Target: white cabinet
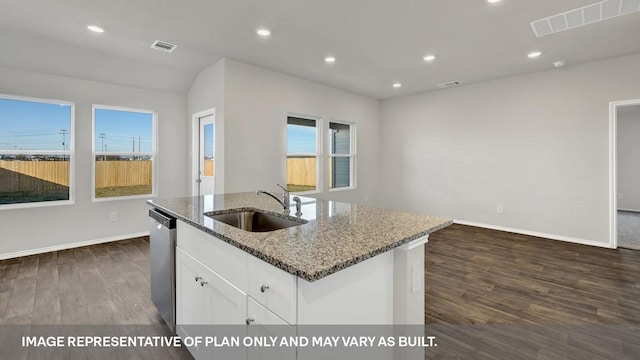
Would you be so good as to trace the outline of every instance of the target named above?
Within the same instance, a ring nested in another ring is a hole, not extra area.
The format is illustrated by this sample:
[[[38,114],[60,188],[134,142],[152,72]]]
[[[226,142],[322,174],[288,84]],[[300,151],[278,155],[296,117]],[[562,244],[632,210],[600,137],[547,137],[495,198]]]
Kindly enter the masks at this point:
[[[207,328],[199,325],[241,325],[245,323],[247,307],[247,295],[216,273],[178,247],[176,251],[176,305],[177,333],[182,337],[201,337],[211,335]],[[196,359],[213,356],[224,349],[220,349],[189,346],[189,350]]]
[[[297,277],[284,271],[251,255],[248,260],[249,285],[248,294],[254,299],[290,324],[296,324],[296,303]]]
[[[248,327],[248,335],[254,337],[274,337],[281,338],[286,337],[288,338],[296,336],[296,328],[290,325],[271,311],[260,304],[250,297],[248,298],[248,318],[251,322],[251,326]],[[247,357],[251,360],[292,360],[296,359],[296,351],[295,347],[276,346],[271,348],[249,348]]]

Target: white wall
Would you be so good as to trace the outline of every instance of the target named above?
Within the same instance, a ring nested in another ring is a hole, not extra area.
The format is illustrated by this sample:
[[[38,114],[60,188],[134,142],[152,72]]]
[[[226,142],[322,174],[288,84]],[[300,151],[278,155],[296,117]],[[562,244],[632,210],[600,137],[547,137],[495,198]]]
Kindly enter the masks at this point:
[[[618,187],[617,191],[619,195],[617,201],[618,205],[618,209],[627,210],[640,211],[640,105],[625,107],[619,107],[617,118],[617,165]]]
[[[254,191],[258,189],[277,190],[276,183],[284,184],[286,180],[286,130],[287,114],[292,113],[320,117],[325,121],[333,119],[357,123],[357,154],[356,165],[357,189],[329,192],[325,183],[323,193],[317,196],[338,200],[363,203],[366,197],[371,203],[375,202],[375,191],[377,187],[379,156],[379,101],[369,98],[236,61],[227,59],[225,74],[225,192]],[[326,169],[326,157],[321,165]]]
[[[145,200],[125,200],[102,202],[91,202],[92,104],[108,105],[155,110],[158,116],[157,190],[160,197],[187,196],[186,163],[187,129],[184,125],[186,112],[186,99],[184,95],[128,87],[0,67],[0,94],[69,101],[75,103],[75,205],[0,210],[0,258],[17,255],[16,253],[51,247],[65,247],[69,244],[127,237],[130,234],[139,234],[147,231],[147,206]],[[110,211],[118,212],[118,222],[109,222]]]
[[[215,109],[215,131],[214,135],[215,151],[215,193],[224,193],[225,163],[224,141],[225,85],[225,59],[222,59],[199,73],[188,93],[187,99],[188,103],[188,119],[185,126],[189,129],[189,137],[188,142],[189,156],[188,160],[189,166],[189,186],[191,189],[193,176],[196,170],[192,167],[193,141],[192,131],[193,124],[192,115],[210,109]]]
[[[605,245],[609,241],[608,126],[608,107],[610,101],[640,98],[640,54],[535,73],[384,101],[382,107],[381,193],[385,195],[383,202],[387,207],[451,217],[455,219],[571,238]],[[496,204],[504,204],[504,214],[496,213]]]

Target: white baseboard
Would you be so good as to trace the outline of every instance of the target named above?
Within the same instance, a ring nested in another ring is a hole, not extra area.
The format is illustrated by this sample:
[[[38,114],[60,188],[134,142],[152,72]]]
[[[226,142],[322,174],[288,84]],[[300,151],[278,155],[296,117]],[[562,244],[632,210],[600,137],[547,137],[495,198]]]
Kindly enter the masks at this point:
[[[461,220],[454,220],[454,223],[458,224],[471,226],[508,232],[556,240],[580,244],[593,246],[607,248],[613,248],[609,242],[605,243],[596,241],[551,234],[505,227],[472,222]]]
[[[0,260],[15,258],[39,254],[56,251],[64,250],[86,246],[110,242],[128,239],[150,235],[148,231],[145,232],[142,232],[103,238],[91,240],[45,247],[36,249],[26,250],[2,254],[0,254]]]

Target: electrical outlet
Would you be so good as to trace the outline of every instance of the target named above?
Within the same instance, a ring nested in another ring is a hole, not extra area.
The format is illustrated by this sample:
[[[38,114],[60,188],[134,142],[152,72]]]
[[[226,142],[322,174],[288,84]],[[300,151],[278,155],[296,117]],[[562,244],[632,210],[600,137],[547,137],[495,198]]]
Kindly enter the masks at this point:
[[[110,222],[116,222],[117,220],[117,213],[116,211],[112,211],[109,218]]]
[[[499,215],[500,214],[504,213],[504,206],[502,204],[498,204],[496,207],[496,211]]]

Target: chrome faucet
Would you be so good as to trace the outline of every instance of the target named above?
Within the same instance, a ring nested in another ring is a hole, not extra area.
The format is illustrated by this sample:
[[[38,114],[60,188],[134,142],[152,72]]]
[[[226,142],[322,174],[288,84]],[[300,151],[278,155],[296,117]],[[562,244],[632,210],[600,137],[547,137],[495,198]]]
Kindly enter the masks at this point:
[[[276,200],[277,201],[283,206],[283,210],[286,214],[290,212],[290,206],[289,191],[283,186],[279,184],[276,185],[281,188],[284,192],[282,200],[280,199],[275,195],[273,193],[261,190],[257,190],[256,195],[264,194],[269,196]]]

